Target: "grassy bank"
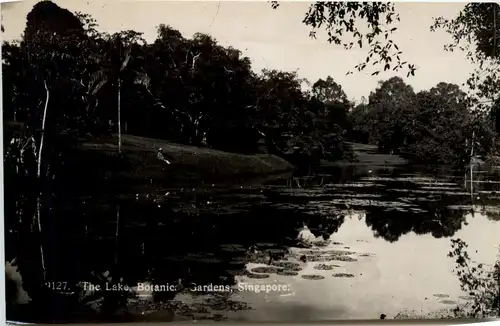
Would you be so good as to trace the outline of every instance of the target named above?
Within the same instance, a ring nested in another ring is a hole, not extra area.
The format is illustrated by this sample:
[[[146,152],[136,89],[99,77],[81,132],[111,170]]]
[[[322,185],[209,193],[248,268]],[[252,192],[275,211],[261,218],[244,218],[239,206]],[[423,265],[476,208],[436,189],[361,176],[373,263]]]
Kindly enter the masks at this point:
[[[163,140],[127,135],[122,135],[122,159],[118,158],[118,138],[116,134],[104,137],[96,137],[83,140],[79,152],[85,164],[95,165],[105,170],[105,177],[132,178],[131,179],[154,182],[187,180],[196,181],[205,180],[204,181],[244,179],[289,173],[294,171],[294,166],[279,157],[268,154],[259,154],[247,155],[231,153],[207,148],[176,144]],[[173,164],[168,164],[157,158],[157,152],[161,147],[163,155]],[[120,168],[115,169],[118,163]]]
[[[327,161],[323,161],[322,165],[326,167],[345,166],[347,165],[352,166],[395,166],[408,164],[408,161],[402,157],[398,155],[382,154],[378,153],[377,146],[358,143],[346,142],[343,144],[355,153],[356,158],[356,162],[344,161],[339,161],[333,162]]]

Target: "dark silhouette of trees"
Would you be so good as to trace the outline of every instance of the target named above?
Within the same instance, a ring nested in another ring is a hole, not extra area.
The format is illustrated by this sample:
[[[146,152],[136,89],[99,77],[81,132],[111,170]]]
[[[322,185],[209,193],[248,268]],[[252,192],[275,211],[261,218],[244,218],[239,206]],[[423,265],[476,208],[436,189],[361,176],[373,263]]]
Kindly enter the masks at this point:
[[[460,229],[465,221],[465,213],[461,211],[449,209],[444,206],[441,207],[437,205],[430,205],[424,208],[424,212],[420,213],[395,211],[389,211],[382,209],[372,208],[367,211],[365,221],[367,226],[371,228],[376,236],[390,242],[396,242],[404,235],[413,232],[420,235],[429,234],[436,238],[451,237]]]
[[[360,104],[351,111],[349,116],[352,126],[351,136],[355,140],[367,143],[378,144],[380,152],[393,153],[402,153],[415,162],[423,162],[437,164],[454,164],[459,165],[468,164],[472,147],[474,143],[474,155],[487,155],[495,145],[495,136],[492,132],[494,125],[488,116],[477,112],[471,111],[467,104],[466,94],[458,85],[441,82],[429,90],[416,93],[398,77],[394,77],[386,81],[380,83],[380,87],[370,95],[368,104]]]

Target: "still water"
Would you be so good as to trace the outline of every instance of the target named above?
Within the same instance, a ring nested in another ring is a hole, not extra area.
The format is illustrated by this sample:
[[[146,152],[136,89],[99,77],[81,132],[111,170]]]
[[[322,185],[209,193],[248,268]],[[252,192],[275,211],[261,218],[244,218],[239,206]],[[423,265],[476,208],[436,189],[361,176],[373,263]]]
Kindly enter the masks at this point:
[[[195,188],[149,189],[145,191],[130,190],[114,196],[92,196],[52,202],[53,236],[56,250],[47,266],[58,278],[72,284],[82,282],[130,286],[125,302],[114,308],[112,315],[125,314],[135,321],[163,321],[201,319],[260,321],[297,321],[343,319],[377,319],[382,314],[392,317],[404,310],[424,314],[455,306],[468,300],[453,272],[454,262],[449,256],[451,238],[460,238],[468,244],[471,257],[478,262],[492,265],[498,256],[500,227],[500,190],[497,174],[476,170],[472,190],[469,183],[464,184],[464,176],[446,169],[421,171],[400,169],[346,167],[321,176],[278,180],[267,184],[211,185]],[[89,310],[68,317],[69,312],[52,307],[52,320],[82,320]],[[162,286],[157,292],[139,291],[137,284]],[[88,305],[99,311],[102,297],[98,292]],[[255,286],[276,285],[267,291],[256,293]],[[83,290],[81,296],[96,294]]]

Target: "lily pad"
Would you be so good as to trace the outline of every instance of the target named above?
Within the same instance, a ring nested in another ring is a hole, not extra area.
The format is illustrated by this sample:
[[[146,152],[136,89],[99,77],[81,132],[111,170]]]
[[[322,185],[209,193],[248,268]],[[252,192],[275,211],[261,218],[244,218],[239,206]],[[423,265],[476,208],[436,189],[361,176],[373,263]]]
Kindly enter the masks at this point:
[[[229,252],[245,252],[246,250],[247,249],[243,246],[238,244],[224,244],[219,247],[224,251]]]
[[[330,264],[332,265],[326,264],[317,264],[319,265],[315,265],[313,268],[317,270],[332,270],[337,267],[341,267],[338,265]]]
[[[256,274],[248,273],[246,276],[253,279],[265,279],[270,277],[270,275],[268,274]]]
[[[333,256],[331,260],[341,261],[346,262],[354,262],[358,261],[357,259],[349,257],[350,256],[336,256],[338,257]]]
[[[457,304],[457,302],[453,300],[442,300],[438,302],[440,303],[449,305],[453,305]]]
[[[337,255],[339,256],[350,255],[356,254],[356,252],[344,250],[328,250],[323,252],[324,254]]]
[[[346,273],[336,273],[332,275],[333,277],[344,278],[353,278],[354,276],[354,274]]]
[[[321,262],[328,261],[325,256],[317,255],[308,255],[310,256],[306,256],[306,260],[310,262]]]
[[[297,276],[298,274],[298,272],[290,270],[283,270],[279,271],[275,274],[282,276]]]
[[[281,261],[283,262],[275,262],[271,265],[278,267],[286,269],[290,269],[297,268],[301,265],[299,263],[291,262]]]
[[[315,241],[313,244],[319,247],[325,247],[329,245],[330,243],[330,241],[328,240],[324,241]]]
[[[459,296],[459,298],[463,300],[469,300],[467,301],[472,300],[475,298],[472,296]]]
[[[277,273],[280,269],[276,267],[268,266],[264,266],[266,267],[256,267],[251,269],[251,272],[254,273],[265,273],[269,274],[273,273]]]
[[[283,248],[274,248],[270,249],[265,249],[265,252],[269,254],[284,254],[288,253],[288,250]]]
[[[303,269],[303,268],[299,266],[297,267],[287,268],[286,270],[298,272],[302,271]]]
[[[258,264],[268,264],[270,260],[269,256],[265,255],[253,255],[248,257],[248,261]]]
[[[256,243],[255,246],[262,249],[263,248],[275,248],[279,247],[279,245],[275,243]]]
[[[300,255],[319,255],[327,253],[325,251],[313,250],[304,250],[299,252]]]
[[[446,294],[433,294],[434,297],[441,298],[447,298],[450,296]]]
[[[320,280],[325,278],[324,276],[318,275],[303,275],[301,276],[303,279],[312,280]]]
[[[361,257],[371,257],[375,255],[371,253],[370,253],[362,253],[358,255]]]

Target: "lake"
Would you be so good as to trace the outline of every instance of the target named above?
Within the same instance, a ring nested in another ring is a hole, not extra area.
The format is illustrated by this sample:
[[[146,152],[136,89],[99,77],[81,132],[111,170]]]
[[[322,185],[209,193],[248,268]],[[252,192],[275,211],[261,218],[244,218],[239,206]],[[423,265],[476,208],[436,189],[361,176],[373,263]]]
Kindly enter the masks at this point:
[[[460,289],[460,283],[453,272],[454,262],[448,255],[451,238],[460,238],[468,243],[470,256],[479,262],[492,265],[498,256],[500,227],[500,180],[498,172],[475,170],[472,190],[463,173],[449,169],[364,167],[348,166],[329,170],[310,178],[279,179],[265,184],[218,185],[209,183],[195,188],[125,190],[119,194],[53,199],[49,211],[52,222],[49,248],[54,248],[46,263],[49,271],[68,286],[65,293],[48,298],[44,313],[56,321],[75,321],[92,319],[90,310],[62,308],[61,299],[78,290],[77,283],[100,284],[102,289],[93,293],[86,287],[81,296],[94,296],[88,305],[99,311],[103,293],[110,293],[114,286],[129,286],[124,303],[108,308],[111,320],[160,321],[203,319],[243,321],[313,321],[337,319],[378,319],[382,313],[391,318],[402,311],[412,311],[421,315],[453,307],[469,299]],[[118,319],[125,314],[130,319]],[[137,288],[140,282],[145,289]]]

